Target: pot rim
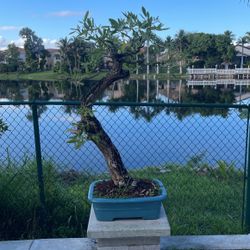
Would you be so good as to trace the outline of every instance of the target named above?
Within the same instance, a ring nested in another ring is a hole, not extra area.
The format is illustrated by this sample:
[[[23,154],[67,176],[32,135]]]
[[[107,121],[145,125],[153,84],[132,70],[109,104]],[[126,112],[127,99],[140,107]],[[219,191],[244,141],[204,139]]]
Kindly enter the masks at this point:
[[[140,203],[145,202],[162,201],[166,199],[167,195],[167,194],[166,190],[161,181],[157,179],[153,179],[153,181],[157,183],[159,185],[161,192],[161,194],[157,196],[149,197],[143,197],[125,198],[95,198],[93,194],[94,190],[95,184],[101,181],[103,180],[99,180],[92,182],[89,188],[88,196],[88,200],[92,203]]]

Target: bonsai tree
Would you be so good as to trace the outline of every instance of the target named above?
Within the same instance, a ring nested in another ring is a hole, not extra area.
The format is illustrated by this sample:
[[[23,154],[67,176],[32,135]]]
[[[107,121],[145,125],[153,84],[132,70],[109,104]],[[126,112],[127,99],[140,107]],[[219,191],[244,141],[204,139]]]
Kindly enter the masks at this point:
[[[119,187],[131,185],[136,186],[137,182],[131,178],[116,147],[109,136],[93,113],[92,108],[93,103],[98,99],[104,90],[118,80],[128,78],[130,74],[128,70],[123,66],[126,64],[132,64],[136,65],[136,55],[140,54],[148,40],[152,45],[156,36],[153,32],[164,30],[163,24],[159,21],[158,17],[152,17],[146,9],[142,6],[142,13],[139,15],[129,12],[123,13],[123,18],[113,19],[109,19],[109,24],[104,26],[97,26],[93,18],[89,16],[89,12],[86,13],[83,19],[73,32],[79,38],[91,43],[95,44],[97,52],[110,62],[110,69],[106,76],[95,84],[91,85],[88,92],[82,97],[80,110],[81,120],[75,124],[73,129],[71,129],[72,135],[68,143],[75,143],[78,148],[87,140],[91,141],[96,145],[103,155],[107,163],[112,180],[115,186]]]

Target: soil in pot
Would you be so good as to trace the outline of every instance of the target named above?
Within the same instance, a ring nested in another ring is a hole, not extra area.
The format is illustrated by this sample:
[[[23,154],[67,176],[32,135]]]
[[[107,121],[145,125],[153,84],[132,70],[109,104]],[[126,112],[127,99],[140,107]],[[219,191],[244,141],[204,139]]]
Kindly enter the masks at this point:
[[[160,189],[158,185],[158,184],[153,181],[146,179],[137,179],[135,180],[137,184],[135,186],[131,185],[120,187],[115,186],[112,180],[106,180],[99,182],[95,185],[94,192],[94,197],[97,198],[126,198],[145,197],[149,197],[158,196],[160,193]]]

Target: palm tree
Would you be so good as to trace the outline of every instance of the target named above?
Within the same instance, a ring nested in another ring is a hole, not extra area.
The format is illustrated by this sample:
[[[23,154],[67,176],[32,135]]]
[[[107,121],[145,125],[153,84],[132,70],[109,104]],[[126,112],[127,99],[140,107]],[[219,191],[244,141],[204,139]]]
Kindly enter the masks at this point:
[[[167,50],[168,54],[168,58],[167,58],[169,61],[170,57],[170,52],[173,46],[173,40],[171,36],[167,36],[165,40],[165,46]]]
[[[247,43],[250,43],[250,32],[246,32],[245,36],[244,36],[246,40]]]
[[[69,72],[72,76],[72,66],[70,60],[70,55],[69,57],[70,52],[70,48],[71,42],[66,36],[65,38],[61,38],[57,44],[59,47],[61,58],[62,62],[61,60],[61,67],[63,62],[64,63],[68,66]]]
[[[238,41],[238,45],[239,43],[241,47],[241,61],[240,68],[243,68],[244,60],[244,46],[248,41],[248,37],[246,36],[242,36],[244,37],[240,37]]]
[[[161,52],[165,49],[165,43],[160,37],[155,34],[153,35],[155,36],[152,36],[154,40],[154,45],[152,46],[152,50],[155,58],[156,70],[156,74],[159,74],[159,56]]]
[[[181,30],[176,34],[175,38],[175,42],[179,53],[180,58],[179,65],[179,73],[181,74],[183,73],[182,69],[183,63],[183,56],[184,58],[183,51],[186,46],[187,46],[188,40],[187,42],[186,32],[183,30]]]
[[[224,63],[228,64],[233,58],[235,54],[235,49],[233,43],[234,38],[235,40],[235,36],[232,31],[227,30],[227,31],[224,32],[224,36],[227,43],[231,45],[227,47],[227,52],[223,57]]]

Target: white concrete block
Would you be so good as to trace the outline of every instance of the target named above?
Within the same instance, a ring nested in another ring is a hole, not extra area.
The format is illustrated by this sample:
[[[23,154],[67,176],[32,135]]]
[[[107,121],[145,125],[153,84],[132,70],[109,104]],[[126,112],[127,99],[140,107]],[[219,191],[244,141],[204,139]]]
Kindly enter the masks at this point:
[[[91,209],[87,234],[89,238],[97,239],[102,238],[113,238],[136,237],[151,237],[170,236],[170,226],[166,215],[163,206],[161,208],[160,218],[156,220],[141,220],[143,219],[135,220],[119,220],[115,221],[107,222],[97,220],[92,206]]]

